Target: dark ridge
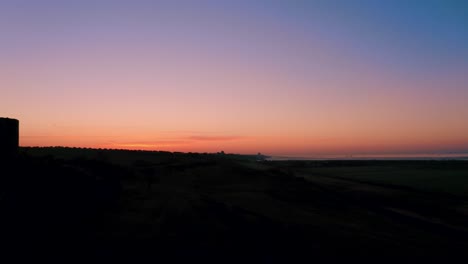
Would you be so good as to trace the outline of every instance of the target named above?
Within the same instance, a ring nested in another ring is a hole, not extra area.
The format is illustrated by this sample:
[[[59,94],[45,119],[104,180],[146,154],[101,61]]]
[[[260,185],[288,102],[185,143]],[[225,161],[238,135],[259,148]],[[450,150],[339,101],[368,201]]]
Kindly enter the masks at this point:
[[[70,148],[36,148],[22,147],[15,158],[1,163],[0,202],[2,213],[0,224],[2,258],[20,261],[77,262],[201,262],[245,263],[343,262],[386,263],[420,261],[431,263],[467,257],[468,239],[468,201],[466,197],[447,192],[418,191],[431,181],[419,181],[417,188],[407,188],[397,174],[433,179],[442,175],[456,175],[445,178],[445,182],[457,189],[464,184],[468,169],[466,162],[440,161],[295,161],[275,162],[258,160],[256,155],[247,156],[221,153],[205,154]],[[341,172],[389,177],[393,184],[383,184],[370,176],[367,180],[349,178]]]

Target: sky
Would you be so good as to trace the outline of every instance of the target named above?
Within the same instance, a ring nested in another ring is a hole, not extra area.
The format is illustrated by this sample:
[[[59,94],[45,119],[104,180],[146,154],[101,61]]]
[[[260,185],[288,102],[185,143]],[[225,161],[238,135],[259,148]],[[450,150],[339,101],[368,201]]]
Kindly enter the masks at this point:
[[[0,5],[0,116],[20,119],[20,145],[25,146],[59,146],[199,152],[260,153],[293,156],[413,153],[455,153],[468,152],[468,1],[459,0],[384,0],[251,1],[193,1],[83,0],[79,1],[47,0],[1,0]]]

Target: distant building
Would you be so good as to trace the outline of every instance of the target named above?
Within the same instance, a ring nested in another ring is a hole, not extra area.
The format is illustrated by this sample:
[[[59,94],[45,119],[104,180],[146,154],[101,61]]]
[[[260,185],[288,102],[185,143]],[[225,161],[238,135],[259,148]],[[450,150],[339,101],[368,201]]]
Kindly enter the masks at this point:
[[[0,118],[0,158],[8,158],[16,156],[18,152],[19,144],[19,121],[15,119],[5,118]]]
[[[260,153],[259,152],[256,156],[256,160],[259,161],[265,161],[267,157],[267,156],[264,155]]]

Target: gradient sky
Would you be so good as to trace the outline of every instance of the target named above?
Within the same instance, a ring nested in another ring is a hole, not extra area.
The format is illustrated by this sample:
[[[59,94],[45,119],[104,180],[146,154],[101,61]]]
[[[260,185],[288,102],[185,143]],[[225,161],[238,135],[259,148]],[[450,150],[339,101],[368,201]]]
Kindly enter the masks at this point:
[[[292,155],[422,153],[468,152],[468,1],[459,0],[408,0],[380,1],[376,0],[246,1],[125,1],[1,0],[0,8],[0,116],[15,117],[21,120],[20,142],[24,146],[64,146],[206,152],[265,153],[275,155]]]

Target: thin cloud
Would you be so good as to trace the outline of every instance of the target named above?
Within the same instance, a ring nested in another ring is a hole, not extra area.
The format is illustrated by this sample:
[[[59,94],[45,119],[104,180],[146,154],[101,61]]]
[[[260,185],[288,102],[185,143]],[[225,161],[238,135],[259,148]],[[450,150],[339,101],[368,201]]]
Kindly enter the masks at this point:
[[[177,146],[189,144],[190,142],[186,140],[160,140],[156,141],[149,141],[127,142],[116,142],[108,144],[108,145],[113,147],[128,148],[140,148],[144,149],[155,148],[164,147]]]
[[[216,136],[196,135],[191,136],[181,137],[176,137],[168,139],[155,140],[151,141],[139,141],[117,142],[109,142],[108,146],[112,147],[125,148],[138,149],[154,149],[171,147],[175,147],[188,146],[194,144],[198,142],[215,142],[232,141],[244,139],[246,137],[238,136]]]
[[[227,141],[240,140],[245,138],[246,137],[236,136],[193,136],[189,137],[190,140],[199,141]]]

